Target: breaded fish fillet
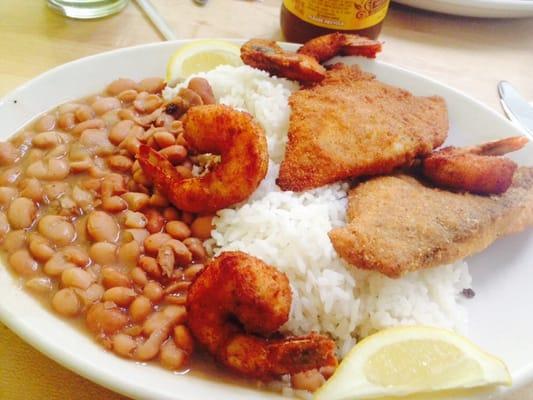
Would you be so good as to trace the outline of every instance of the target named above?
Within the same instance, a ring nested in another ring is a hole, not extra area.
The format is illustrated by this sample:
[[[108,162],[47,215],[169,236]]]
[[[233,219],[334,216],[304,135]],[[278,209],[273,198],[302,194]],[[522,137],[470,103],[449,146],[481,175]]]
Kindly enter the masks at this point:
[[[364,175],[386,174],[396,168],[410,163],[416,157],[428,154],[444,142],[448,131],[448,116],[444,100],[439,97],[417,97],[404,90],[375,80],[373,75],[363,72],[356,66],[339,65],[333,67],[322,82],[310,88],[300,90],[292,94],[289,100],[291,112],[286,152],[277,182],[283,190],[301,191],[348,178]]]
[[[533,168],[521,167],[515,173],[512,186],[503,194],[495,196],[483,196],[466,193],[457,193],[426,186],[415,178],[404,175],[378,177],[360,184],[350,191],[347,218],[349,222],[347,226],[330,231],[329,236],[338,254],[349,263],[359,268],[378,271],[392,278],[396,278],[408,272],[450,263],[483,250],[500,237],[523,230],[533,224]]]

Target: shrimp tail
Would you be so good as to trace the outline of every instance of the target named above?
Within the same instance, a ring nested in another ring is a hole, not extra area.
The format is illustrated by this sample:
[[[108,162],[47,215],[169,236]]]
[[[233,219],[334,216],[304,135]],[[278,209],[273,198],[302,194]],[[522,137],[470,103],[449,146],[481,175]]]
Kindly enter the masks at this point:
[[[266,380],[287,374],[291,374],[327,366],[337,366],[337,361],[335,354],[335,342],[326,336],[314,333],[303,336],[294,336],[281,339],[267,339],[246,335],[236,335],[226,345],[219,356],[219,360],[233,370],[243,375]]]
[[[335,32],[312,39],[304,44],[298,51],[298,54],[305,55],[315,58],[320,63],[327,61],[337,55],[354,56],[363,56],[369,58],[375,58],[377,53],[381,51],[382,47],[382,43],[362,36],[351,34],[347,34],[339,32]]]
[[[517,136],[465,148],[447,147],[434,152],[424,159],[422,163],[422,173],[435,184],[453,189],[469,191],[473,193],[487,195],[504,193],[512,184],[514,174],[518,165],[510,159],[501,156],[507,153],[521,149],[528,141],[527,137]]]

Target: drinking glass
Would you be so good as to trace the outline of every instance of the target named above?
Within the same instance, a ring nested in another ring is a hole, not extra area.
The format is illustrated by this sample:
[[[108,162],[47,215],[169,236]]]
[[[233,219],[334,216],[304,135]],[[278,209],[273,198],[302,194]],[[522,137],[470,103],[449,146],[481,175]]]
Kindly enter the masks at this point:
[[[47,0],[48,6],[57,12],[68,17],[79,19],[88,19],[104,17],[121,11],[127,4],[129,0]]]

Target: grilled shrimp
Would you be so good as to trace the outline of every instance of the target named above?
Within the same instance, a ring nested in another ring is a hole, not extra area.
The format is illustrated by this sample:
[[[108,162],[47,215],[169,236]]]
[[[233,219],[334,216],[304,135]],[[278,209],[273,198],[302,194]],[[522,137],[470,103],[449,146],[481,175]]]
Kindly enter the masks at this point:
[[[291,79],[304,83],[319,82],[325,77],[326,71],[314,58],[306,55],[289,52],[284,51],[275,41],[263,39],[252,39],[241,46],[241,58],[244,63],[258,69],[266,71],[274,75]]]
[[[183,120],[184,136],[191,148],[201,153],[213,153],[221,156],[221,161],[203,176],[187,178],[183,178],[166,158],[148,146],[141,145],[138,159],[144,172],[154,183],[157,188],[178,208],[184,211],[202,213],[213,212],[245,200],[252,194],[266,174],[268,166],[268,154],[266,138],[262,129],[248,113],[238,111],[223,105],[204,105],[190,108],[185,115]]]
[[[314,333],[305,336],[280,338],[276,333],[280,326],[288,320],[292,298],[287,276],[256,258],[241,252],[224,252],[207,264],[204,270],[189,288],[187,299],[188,319],[189,328],[198,341],[202,345],[221,363],[234,371],[246,376],[267,380],[288,373],[295,373],[325,366],[336,366],[337,362],[334,354],[335,343],[327,337]]]
[[[382,47],[381,42],[357,35],[337,32],[313,38],[304,44],[298,51],[298,54],[305,55],[315,58],[320,63],[327,61],[337,55],[345,55],[343,56],[355,55],[364,56],[370,58],[375,58],[377,53],[381,51]]]
[[[422,161],[422,168],[423,174],[436,184],[455,189],[463,190],[479,194],[499,194],[505,192],[512,183],[514,173],[517,168],[516,163],[509,159],[501,156],[507,153],[521,149],[529,141],[526,137],[518,136],[490,142],[475,146],[463,148],[447,147],[434,152]]]

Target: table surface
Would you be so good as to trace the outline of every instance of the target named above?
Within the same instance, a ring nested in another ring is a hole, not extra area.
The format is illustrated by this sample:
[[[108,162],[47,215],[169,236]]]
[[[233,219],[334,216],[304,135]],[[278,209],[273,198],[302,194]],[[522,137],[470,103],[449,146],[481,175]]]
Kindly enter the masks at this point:
[[[387,18],[381,38],[387,43],[380,59],[423,74],[463,91],[501,113],[495,86],[500,79],[511,81],[529,100],[533,99],[533,82],[531,68],[533,64],[533,19],[495,20],[454,17],[425,12],[393,4]],[[81,21],[64,18],[47,9],[44,1],[26,0],[0,0],[0,96],[50,68],[81,57],[117,48],[163,40],[136,4],[131,3],[120,14],[99,20]],[[25,344],[0,323],[0,398],[4,400],[33,399],[96,399],[117,400],[126,398],[110,392],[68,371]],[[210,1],[206,7],[197,7],[189,0],[151,0],[157,9],[165,16],[179,38],[196,38],[213,37],[240,38],[259,37],[281,39],[278,17],[281,0],[264,0],[260,2],[240,0]],[[506,400],[533,400],[533,385],[506,396]]]

